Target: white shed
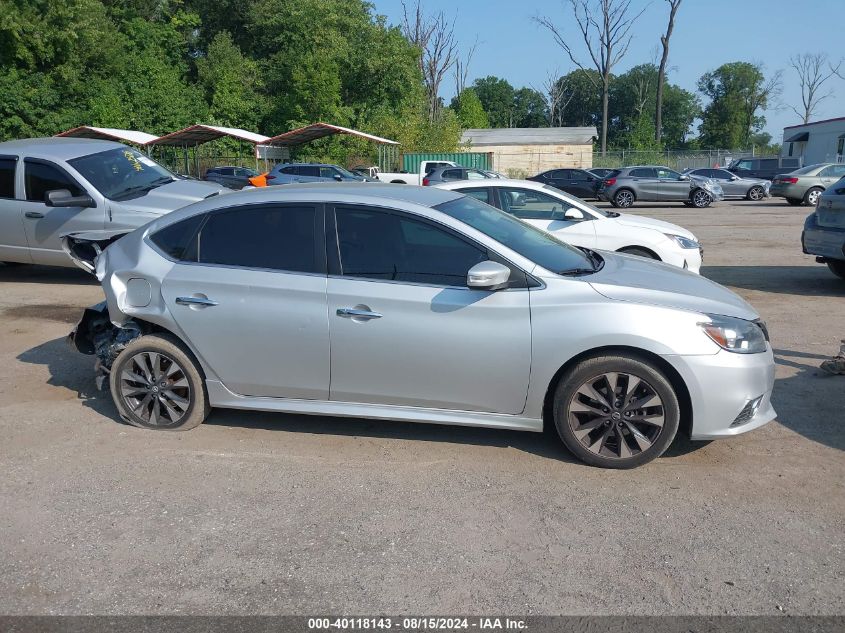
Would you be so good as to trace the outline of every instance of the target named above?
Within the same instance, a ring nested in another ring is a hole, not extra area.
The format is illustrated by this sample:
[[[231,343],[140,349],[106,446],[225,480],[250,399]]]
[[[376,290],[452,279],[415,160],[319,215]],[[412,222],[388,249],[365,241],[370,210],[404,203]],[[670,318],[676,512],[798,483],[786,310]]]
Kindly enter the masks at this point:
[[[840,117],[799,125],[784,127],[781,157],[800,157],[803,165],[831,162],[845,162],[845,117]]]

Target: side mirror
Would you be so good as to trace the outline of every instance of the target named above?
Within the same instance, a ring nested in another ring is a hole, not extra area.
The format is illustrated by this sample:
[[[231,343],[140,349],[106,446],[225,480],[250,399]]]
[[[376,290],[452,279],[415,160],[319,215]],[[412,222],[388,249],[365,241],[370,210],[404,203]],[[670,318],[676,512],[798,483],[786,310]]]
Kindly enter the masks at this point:
[[[688,177],[690,176],[681,174],[678,178],[679,181],[687,181],[691,179]]]
[[[579,221],[585,219],[584,213],[580,210],[574,207],[566,210],[564,217],[565,220],[574,220]]]
[[[334,178],[335,181],[339,181],[339,182],[343,180],[342,176],[339,174],[334,174],[333,178]]]
[[[732,175],[730,178],[731,181],[734,181],[739,180],[739,177],[735,175]]]
[[[468,271],[467,278],[467,284],[468,288],[492,291],[502,289],[506,287],[510,276],[510,269],[506,266],[500,263],[488,260],[477,264]]]
[[[49,207],[73,207],[88,208],[97,206],[94,201],[89,195],[72,196],[70,191],[66,189],[50,190],[45,195],[45,204]]]

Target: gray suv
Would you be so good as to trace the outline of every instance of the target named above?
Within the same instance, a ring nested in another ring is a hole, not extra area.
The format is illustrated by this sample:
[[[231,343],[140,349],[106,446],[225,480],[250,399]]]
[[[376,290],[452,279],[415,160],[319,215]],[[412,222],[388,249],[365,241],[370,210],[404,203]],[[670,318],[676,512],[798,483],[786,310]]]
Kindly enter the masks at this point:
[[[714,200],[724,200],[724,194],[720,185],[713,180],[693,175],[684,175],[665,167],[657,166],[633,166],[622,168],[606,176],[597,190],[597,198],[610,202],[614,207],[623,208],[631,207],[635,201],[664,202],[676,201],[698,208],[708,207]]]
[[[62,248],[61,236],[74,231],[117,231],[125,233],[180,207],[229,190],[217,183],[180,179],[150,158],[135,149],[116,142],[71,138],[41,138],[0,143],[0,261],[7,263],[25,263],[64,266],[75,265]]]

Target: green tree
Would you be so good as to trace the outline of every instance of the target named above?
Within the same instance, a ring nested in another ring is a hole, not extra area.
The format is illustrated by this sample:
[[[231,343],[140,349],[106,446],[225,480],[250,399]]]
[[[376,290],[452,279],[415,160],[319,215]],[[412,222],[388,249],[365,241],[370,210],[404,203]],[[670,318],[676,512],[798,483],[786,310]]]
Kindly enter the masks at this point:
[[[513,118],[515,93],[513,86],[505,80],[494,76],[488,76],[474,81],[472,88],[478,97],[484,110],[487,114],[490,126],[494,128],[515,127]]]
[[[701,77],[698,83],[698,90],[711,100],[704,110],[700,127],[701,142],[704,147],[715,147],[732,149],[748,147],[752,133],[760,131],[765,124],[765,118],[761,112],[767,108],[770,99],[779,93],[780,85],[780,72],[767,79],[764,75],[762,67],[748,62],[734,62],[725,64]]]
[[[524,87],[514,92],[513,111],[513,126],[526,128],[537,127],[545,127],[548,125],[547,118],[546,103],[542,96],[535,89]]]
[[[557,87],[561,95],[559,113],[556,117],[562,126],[600,126],[601,112],[602,107],[600,90],[595,87],[595,82],[602,80],[595,70],[575,70],[559,78],[557,82]]]
[[[455,113],[460,124],[463,129],[489,128],[489,123],[488,116],[484,109],[478,96],[473,89],[467,88],[453,98],[450,107]]]

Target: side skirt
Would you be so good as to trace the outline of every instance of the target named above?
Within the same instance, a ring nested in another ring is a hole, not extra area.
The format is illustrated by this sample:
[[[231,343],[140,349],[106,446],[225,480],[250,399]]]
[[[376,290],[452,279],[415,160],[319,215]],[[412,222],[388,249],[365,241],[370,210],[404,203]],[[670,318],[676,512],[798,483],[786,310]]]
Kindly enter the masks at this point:
[[[518,416],[470,411],[459,411],[392,405],[385,405],[339,402],[315,400],[244,396],[231,392],[220,381],[206,380],[209,400],[212,407],[304,414],[440,424],[483,427],[542,432],[544,420]]]

